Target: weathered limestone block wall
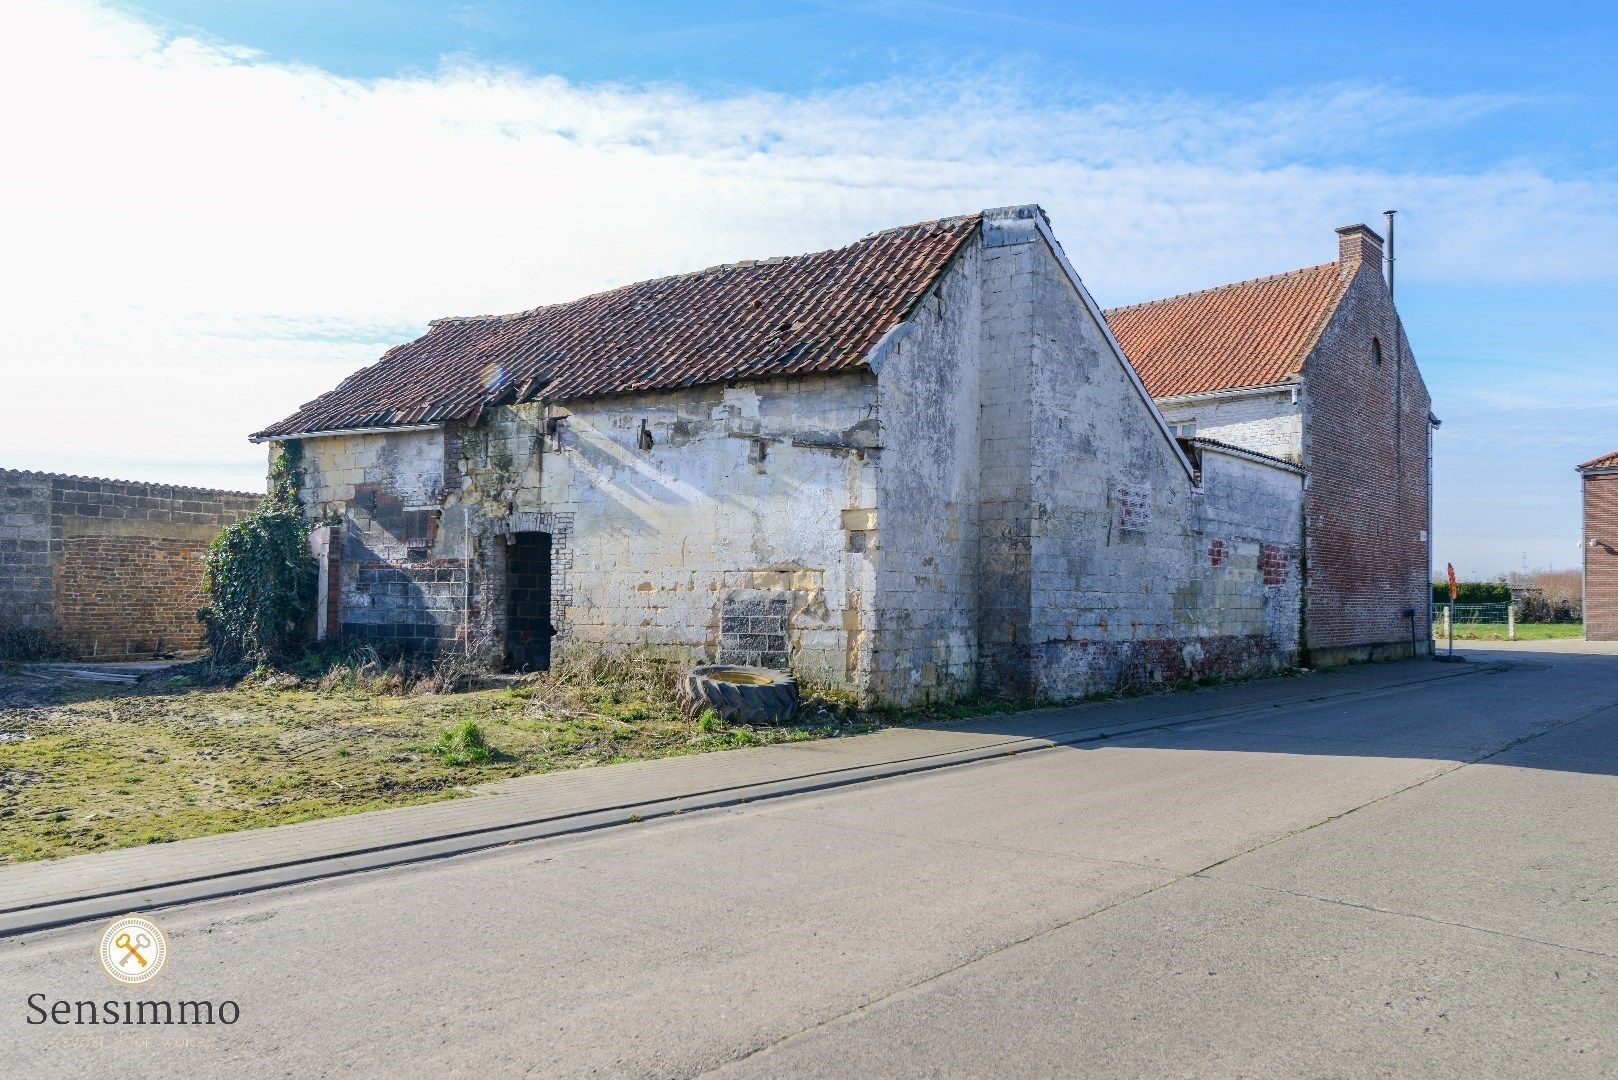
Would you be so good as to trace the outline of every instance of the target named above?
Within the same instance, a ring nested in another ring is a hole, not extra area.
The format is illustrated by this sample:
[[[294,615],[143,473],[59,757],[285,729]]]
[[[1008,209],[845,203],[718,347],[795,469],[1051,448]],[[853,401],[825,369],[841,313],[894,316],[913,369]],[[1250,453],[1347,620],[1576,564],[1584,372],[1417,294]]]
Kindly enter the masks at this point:
[[[984,356],[1027,353],[1029,488],[1027,573],[1022,582],[999,583],[1028,597],[1028,621],[1022,645],[1027,680],[1013,679],[1016,663],[992,663],[984,669],[1004,690],[1059,698],[1207,672],[1238,673],[1290,662],[1297,637],[1302,478],[1298,471],[1262,465],[1221,464],[1197,485],[1128,367],[1109,342],[1098,312],[1085,302],[1049,242],[1030,222],[1002,224],[988,240]],[[1002,635],[1000,655],[1016,657],[1011,634]],[[1219,559],[1207,556],[1214,539],[1222,541]],[[1015,555],[1017,538],[997,546]]]
[[[0,619],[56,632],[77,655],[104,658],[141,656],[200,647],[204,636],[195,615],[204,602],[201,584],[206,548],[224,527],[250,514],[261,497],[255,494],[0,469]]]
[[[980,526],[977,589],[979,621],[978,683],[986,689],[1023,694],[1033,683],[1031,640],[1032,628],[1033,460],[1035,312],[1031,262],[1024,255],[1030,224],[1025,221],[1008,223],[1011,232],[1000,230],[984,238],[982,261],[982,315],[980,329],[980,471],[977,480]]]
[[[335,577],[339,585],[337,620],[339,631],[427,656],[464,645],[464,629],[468,621],[466,557],[460,514],[444,512],[458,447],[454,432],[434,430],[302,439],[301,499],[313,522],[340,523],[340,542],[331,549],[339,561]]]
[[[1410,352],[1377,264],[1361,264],[1342,304],[1304,366],[1305,462],[1312,478],[1308,497],[1307,650],[1315,665],[1407,655],[1430,650],[1427,601],[1429,586],[1427,447],[1431,401]],[[1414,608],[1415,623],[1405,614]]]
[[[1281,390],[1248,395],[1204,398],[1190,401],[1184,399],[1160,400],[1156,403],[1170,424],[1195,420],[1197,437],[1224,442],[1297,463],[1302,463],[1303,441],[1303,409],[1301,397],[1295,402],[1293,390]]]
[[[791,668],[806,681],[860,691],[869,676],[877,530],[876,387],[869,373],[770,380],[755,384],[615,397],[551,408],[563,449],[542,454],[540,490],[532,502],[519,501],[515,512],[545,514],[570,522],[569,600],[554,614],[566,648],[584,644],[662,649],[690,658]]]
[[[980,407],[982,287],[981,245],[967,245],[905,326],[872,359],[877,370],[881,450],[877,502],[879,533],[893,539],[882,544],[876,572],[877,609],[861,611],[875,636],[871,672],[873,693],[890,700],[948,699],[972,693],[977,687],[979,592],[980,425],[991,420]]]

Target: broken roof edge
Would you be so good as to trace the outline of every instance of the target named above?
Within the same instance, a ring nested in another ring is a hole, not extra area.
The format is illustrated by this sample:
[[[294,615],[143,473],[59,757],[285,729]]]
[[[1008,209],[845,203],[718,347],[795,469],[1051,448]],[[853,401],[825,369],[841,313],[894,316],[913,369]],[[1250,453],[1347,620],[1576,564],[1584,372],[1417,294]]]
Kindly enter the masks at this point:
[[[1301,372],[1294,372],[1276,381],[1237,387],[1223,387],[1215,389],[1160,396],[1153,399],[1160,404],[1176,405],[1215,398],[1254,396],[1289,392],[1300,388],[1303,384]]]
[[[383,433],[422,423],[427,415],[435,422],[476,423],[485,410],[505,405],[548,401],[584,401],[627,394],[673,390],[817,374],[811,370],[742,375],[733,373],[699,378],[677,385],[625,387],[547,399],[542,390],[548,380],[520,390],[514,398],[487,397],[456,413],[430,408],[424,416],[422,402],[406,410],[395,408],[407,417],[396,423],[378,420],[376,412],[365,417],[364,427],[327,427],[306,431],[284,429],[291,420],[399,353],[423,342],[442,326],[496,324],[538,315],[552,309],[611,296],[627,290],[824,256],[879,239],[924,229],[931,233],[961,230],[960,238],[936,272],[928,278],[907,307],[855,365],[869,367],[868,360],[892,330],[907,323],[971,238],[981,234],[984,214],[994,212],[981,210],[876,230],[846,244],[798,254],[735,262],[673,275],[630,282],[608,289],[506,315],[453,316],[430,320],[425,334],[387,349],[378,359],[346,376],[338,386],[300,405],[293,414],[248,435],[249,442],[257,443],[358,433]],[[1043,209],[1032,206],[1043,218]]]
[[[1307,470],[1297,463],[1281,458],[1222,441],[1196,436],[1186,436],[1178,441],[1228,456],[1246,459],[1258,464],[1295,474],[1301,477],[1307,476]]]

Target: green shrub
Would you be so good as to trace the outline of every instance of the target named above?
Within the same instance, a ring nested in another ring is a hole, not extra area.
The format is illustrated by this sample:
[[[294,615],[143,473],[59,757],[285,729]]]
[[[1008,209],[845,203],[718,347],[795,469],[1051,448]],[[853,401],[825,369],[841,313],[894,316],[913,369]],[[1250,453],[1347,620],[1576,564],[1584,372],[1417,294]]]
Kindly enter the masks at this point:
[[[297,443],[285,444],[272,469],[270,491],[252,516],[225,529],[213,542],[206,557],[204,584],[209,604],[197,615],[205,626],[214,659],[227,663],[243,660],[256,663],[277,661],[291,654],[305,639],[305,623],[314,610],[318,567],[308,548],[308,527],[299,508],[297,494]]]
[[[1488,604],[1511,603],[1512,597],[1510,589],[1506,584],[1499,582],[1458,582],[1456,602],[1460,604]],[[1449,590],[1447,581],[1433,583],[1433,599],[1435,603],[1446,604],[1450,602]]]

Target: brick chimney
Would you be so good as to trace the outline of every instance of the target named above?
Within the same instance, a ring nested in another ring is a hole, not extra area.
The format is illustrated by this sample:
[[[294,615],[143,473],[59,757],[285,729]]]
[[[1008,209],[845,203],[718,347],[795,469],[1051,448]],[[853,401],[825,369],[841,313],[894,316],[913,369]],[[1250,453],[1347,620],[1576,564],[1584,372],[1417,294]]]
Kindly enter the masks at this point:
[[[1346,268],[1355,268],[1362,263],[1367,264],[1378,273],[1382,274],[1383,238],[1364,223],[1336,228],[1339,239],[1339,262]]]

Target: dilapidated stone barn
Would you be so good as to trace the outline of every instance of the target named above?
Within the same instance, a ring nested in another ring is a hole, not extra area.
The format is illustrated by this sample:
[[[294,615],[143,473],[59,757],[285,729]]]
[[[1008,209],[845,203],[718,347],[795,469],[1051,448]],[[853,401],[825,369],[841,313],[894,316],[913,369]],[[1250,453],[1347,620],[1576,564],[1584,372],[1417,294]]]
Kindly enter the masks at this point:
[[[489,647],[515,666],[542,666],[560,648],[651,648],[689,659],[766,665],[873,700],[905,703],[977,691],[1060,697],[1197,673],[1265,670],[1296,659],[1302,621],[1305,465],[1278,454],[1203,437],[1175,438],[1036,206],[1018,206],[889,230],[836,250],[711,268],[512,315],[446,319],[254,438],[295,446],[322,563],[321,632],[361,635],[429,652]]]

